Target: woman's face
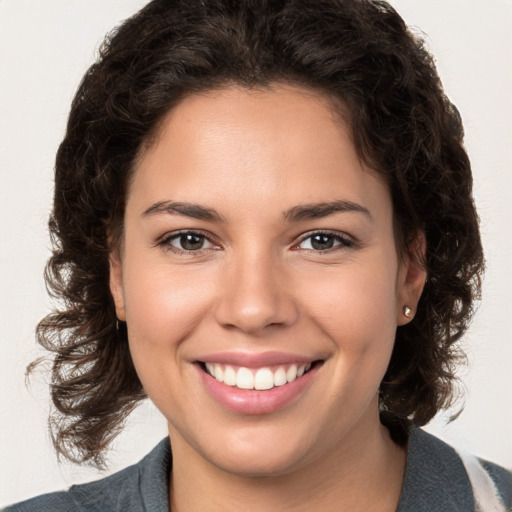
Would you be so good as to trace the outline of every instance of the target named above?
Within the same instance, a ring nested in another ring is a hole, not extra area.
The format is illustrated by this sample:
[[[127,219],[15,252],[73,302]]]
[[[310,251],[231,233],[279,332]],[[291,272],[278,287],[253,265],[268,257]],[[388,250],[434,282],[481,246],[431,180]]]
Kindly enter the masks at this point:
[[[119,261],[112,256],[111,286],[119,317],[127,322],[131,354],[146,392],[168,420],[175,457],[183,453],[227,471],[248,475],[278,475],[304,467],[330,455],[347,456],[379,429],[377,392],[391,355],[397,325],[406,321],[401,308],[416,304],[420,269],[398,257],[394,240],[392,202],[385,182],[359,162],[347,126],[335,115],[327,100],[313,91],[276,85],[272,90],[252,91],[234,87],[188,97],[168,114],[156,139],[139,160],[127,199],[124,238]]]

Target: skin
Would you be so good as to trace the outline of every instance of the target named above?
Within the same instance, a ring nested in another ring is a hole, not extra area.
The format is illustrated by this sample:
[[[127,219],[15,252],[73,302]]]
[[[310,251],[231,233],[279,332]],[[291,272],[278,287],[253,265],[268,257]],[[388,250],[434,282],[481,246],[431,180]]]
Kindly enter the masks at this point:
[[[127,322],[131,353],[139,376],[149,396],[168,420],[173,453],[173,471],[169,478],[172,511],[221,510],[308,510],[329,511],[396,510],[405,468],[405,450],[395,445],[378,418],[378,388],[389,362],[397,326],[411,321],[402,314],[405,303],[414,311],[426,276],[412,258],[396,254],[391,196],[382,178],[358,161],[348,126],[335,113],[328,99],[313,91],[277,84],[270,89],[250,91],[235,87],[189,96],[167,115],[157,136],[138,161],[126,204],[124,239],[120,253],[111,256],[111,288],[119,318]],[[196,361],[206,354],[237,351],[258,354],[276,350],[323,361],[305,388],[291,403],[269,414],[252,415],[231,411],[214,400],[204,385]],[[284,214],[300,206],[346,200],[362,211],[338,211],[316,218],[304,217],[292,219]],[[163,211],[162,202],[191,203],[215,210],[219,218],[199,219],[184,213]],[[200,249],[184,251],[177,234],[182,229],[208,235]],[[326,232],[329,249],[313,248],[311,233]]]

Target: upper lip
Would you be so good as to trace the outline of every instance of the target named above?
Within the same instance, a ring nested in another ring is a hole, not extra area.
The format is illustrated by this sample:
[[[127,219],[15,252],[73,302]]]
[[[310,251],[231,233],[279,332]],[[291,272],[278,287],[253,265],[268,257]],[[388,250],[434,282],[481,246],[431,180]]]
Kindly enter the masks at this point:
[[[257,353],[239,352],[219,352],[205,355],[198,358],[197,362],[208,363],[225,364],[250,368],[279,365],[292,364],[304,364],[311,363],[324,358],[318,357],[311,357],[290,353],[272,351],[268,352]]]

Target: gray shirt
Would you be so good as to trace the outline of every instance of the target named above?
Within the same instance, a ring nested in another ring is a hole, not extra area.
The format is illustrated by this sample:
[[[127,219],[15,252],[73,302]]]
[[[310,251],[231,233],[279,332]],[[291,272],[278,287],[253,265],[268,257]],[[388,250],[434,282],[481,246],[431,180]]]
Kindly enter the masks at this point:
[[[5,512],[169,512],[168,495],[168,477],[172,464],[172,456],[168,437],[159,443],[151,452],[138,463],[103,479],[85,484],[72,486],[68,491],[46,494],[6,508]],[[461,459],[452,448],[440,440],[419,429],[413,428],[409,434],[406,470],[403,488],[397,512],[468,512],[476,510],[471,484]],[[494,483],[507,507],[512,508],[512,473],[494,464],[483,462],[482,464]]]

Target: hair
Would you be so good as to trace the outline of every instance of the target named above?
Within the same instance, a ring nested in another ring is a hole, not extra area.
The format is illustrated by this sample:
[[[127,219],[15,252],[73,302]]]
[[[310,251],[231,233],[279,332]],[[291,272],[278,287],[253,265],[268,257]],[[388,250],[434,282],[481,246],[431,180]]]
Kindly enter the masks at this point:
[[[38,342],[54,353],[50,387],[54,406],[49,423],[56,452],[73,461],[104,465],[104,451],[120,431],[128,414],[146,395],[134,368],[128,346],[126,325],[117,325],[114,303],[109,288],[109,256],[122,238],[126,195],[137,157],[157,130],[164,116],[186,95],[233,85],[249,88],[268,87],[277,82],[315,89],[343,105],[348,114],[355,147],[361,160],[386,179],[392,194],[397,244],[403,254],[420,232],[426,237],[426,253],[421,261],[429,275],[413,321],[398,328],[392,357],[380,389],[381,408],[399,418],[407,418],[416,425],[426,424],[441,408],[449,407],[454,396],[455,367],[461,355],[458,341],[467,328],[480,292],[480,276],[484,267],[477,217],[472,196],[472,178],[469,160],[463,146],[463,130],[459,114],[444,94],[432,57],[419,36],[412,33],[391,6],[379,0],[154,0],[108,35],[99,52],[98,60],[87,71],[72,103],[66,134],[56,156],[54,205],[49,224],[54,249],[46,270],[46,282],[57,306],[37,327]]]

